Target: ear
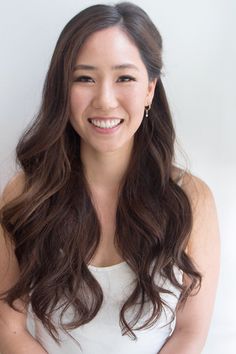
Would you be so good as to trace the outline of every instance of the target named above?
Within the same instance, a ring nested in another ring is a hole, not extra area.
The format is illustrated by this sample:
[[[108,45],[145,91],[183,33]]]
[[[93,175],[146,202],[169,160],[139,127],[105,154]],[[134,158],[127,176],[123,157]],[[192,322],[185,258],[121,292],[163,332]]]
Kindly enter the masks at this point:
[[[156,85],[158,80],[158,78],[156,78],[150,81],[149,82],[148,86],[147,95],[146,99],[147,105],[151,104],[154,94]]]

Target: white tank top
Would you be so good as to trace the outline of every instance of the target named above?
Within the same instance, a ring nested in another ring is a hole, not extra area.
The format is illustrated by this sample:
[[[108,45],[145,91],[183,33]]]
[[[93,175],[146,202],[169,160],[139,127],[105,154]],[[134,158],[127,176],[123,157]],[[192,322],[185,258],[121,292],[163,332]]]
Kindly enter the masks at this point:
[[[104,300],[97,314],[90,322],[75,329],[69,331],[69,335],[65,334],[59,327],[59,311],[54,313],[53,320],[57,325],[61,342],[60,347],[51,337],[40,321],[32,311],[31,306],[29,306],[28,317],[28,328],[30,332],[41,344],[49,354],[145,354],[157,354],[173,331],[175,326],[175,319],[171,322],[173,318],[171,310],[166,307],[158,321],[148,329],[133,330],[137,337],[135,341],[127,335],[122,335],[121,328],[119,324],[119,315],[122,305],[134,288],[135,274],[126,262],[123,262],[118,264],[106,267],[98,267],[87,265],[90,271],[99,283],[102,289],[104,296]],[[176,288],[167,280],[156,274],[155,282],[172,291],[174,295],[166,294],[161,295],[162,299],[175,311],[176,306],[181,292]],[[142,317],[134,327],[137,328],[149,318],[152,311],[151,304],[147,302],[144,306],[144,313]],[[183,278],[183,272],[176,267],[174,269],[177,280],[182,284]],[[73,316],[72,310],[68,309],[63,318],[63,322],[68,322]],[[134,318],[134,308],[129,310],[125,313],[125,317],[128,321]]]
[[[167,307],[157,322],[148,329],[134,330],[138,340],[135,341],[127,335],[122,336],[121,329],[119,325],[119,314],[122,304],[134,287],[135,274],[125,261],[119,264],[107,267],[97,267],[89,265],[88,267],[102,288],[104,296],[104,300],[100,309],[97,314],[90,322],[70,331],[68,336],[59,328],[59,334],[61,342],[60,346],[52,339],[42,324],[29,308],[28,322],[33,322],[34,329],[29,331],[37,339],[49,354],[111,354],[157,354],[173,330],[175,325],[175,320],[170,324],[172,317],[172,313]],[[155,281],[172,291],[175,295],[162,294],[162,298],[174,311],[178,300],[180,293],[169,281],[157,276]],[[151,315],[151,307],[147,302],[145,309],[144,314],[134,328],[139,327]],[[179,282],[182,282],[182,271],[175,267],[175,273]],[[73,316],[69,309],[63,318],[63,322],[67,322]],[[55,323],[59,323],[59,313],[55,312],[53,319]],[[128,310],[126,316],[128,320],[133,318],[132,314],[132,310]]]

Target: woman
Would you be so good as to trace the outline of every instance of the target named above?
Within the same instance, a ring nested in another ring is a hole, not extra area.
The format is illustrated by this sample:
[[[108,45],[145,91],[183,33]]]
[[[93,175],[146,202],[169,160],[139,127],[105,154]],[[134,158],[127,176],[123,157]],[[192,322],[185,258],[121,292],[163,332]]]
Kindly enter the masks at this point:
[[[104,5],[91,6],[79,13],[63,29],[56,46],[45,82],[42,104],[36,120],[23,136],[17,146],[17,157],[22,171],[7,185],[3,195],[1,214],[2,229],[1,266],[0,349],[2,353],[78,353],[193,354],[201,352],[206,338],[212,313],[219,267],[219,235],[214,199],[208,186],[202,180],[174,166],[174,147],[175,135],[168,105],[161,79],[162,59],[162,39],[157,29],[143,10],[131,3],[120,3],[114,6]],[[33,316],[35,323],[35,334],[29,329],[27,320]]]

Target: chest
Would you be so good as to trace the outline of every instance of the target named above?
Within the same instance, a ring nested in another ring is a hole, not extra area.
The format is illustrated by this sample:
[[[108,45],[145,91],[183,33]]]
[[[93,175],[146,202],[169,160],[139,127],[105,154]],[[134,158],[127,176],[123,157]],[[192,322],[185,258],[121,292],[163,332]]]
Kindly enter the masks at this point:
[[[113,197],[104,195],[97,195],[93,198],[95,208],[101,225],[101,229],[100,240],[99,244],[90,262],[93,266],[102,267],[113,265],[122,262],[123,260],[116,247],[114,242],[114,238],[116,225],[116,210],[117,206],[116,199],[113,195]]]

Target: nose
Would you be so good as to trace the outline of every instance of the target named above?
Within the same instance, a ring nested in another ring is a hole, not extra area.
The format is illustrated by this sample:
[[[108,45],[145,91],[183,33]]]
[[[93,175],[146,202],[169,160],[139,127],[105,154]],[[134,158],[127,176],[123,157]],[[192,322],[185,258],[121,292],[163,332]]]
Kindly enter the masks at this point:
[[[108,111],[117,107],[118,105],[118,101],[117,99],[115,90],[112,84],[107,82],[103,82],[102,84],[98,86],[93,99],[93,103],[92,104],[94,108],[103,110],[104,111]]]

